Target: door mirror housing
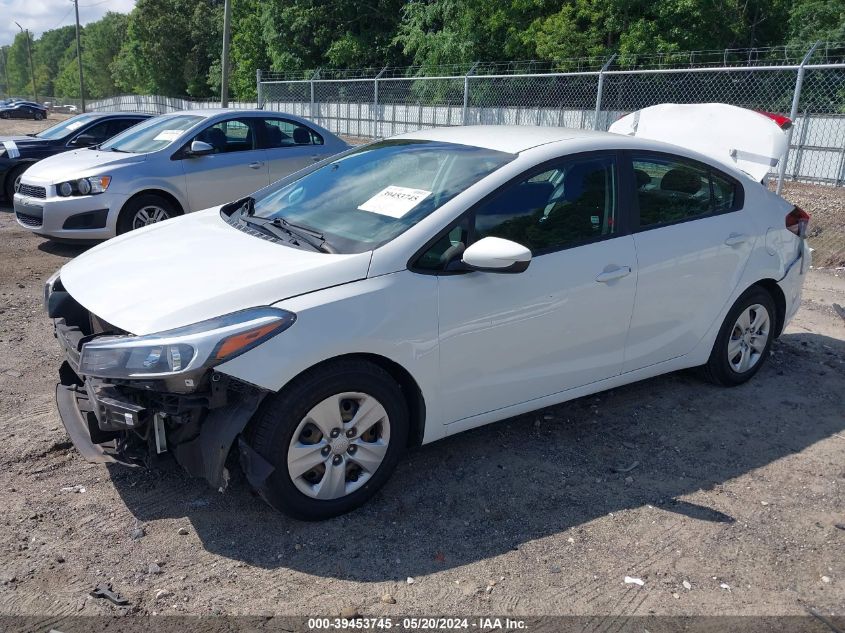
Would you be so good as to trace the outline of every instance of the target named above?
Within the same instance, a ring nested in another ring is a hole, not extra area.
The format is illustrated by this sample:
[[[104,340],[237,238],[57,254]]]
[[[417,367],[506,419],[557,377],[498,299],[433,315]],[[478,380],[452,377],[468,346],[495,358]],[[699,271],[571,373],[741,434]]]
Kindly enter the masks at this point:
[[[208,143],[201,141],[195,140],[190,144],[189,156],[202,156],[214,153],[214,147]]]
[[[471,270],[487,272],[508,273],[517,273],[525,271],[528,267],[532,258],[531,251],[521,244],[505,239],[494,237],[485,237],[465,249],[461,262]]]
[[[93,135],[89,134],[81,134],[72,140],[70,143],[71,146],[80,147],[87,147],[92,146],[102,142]]]

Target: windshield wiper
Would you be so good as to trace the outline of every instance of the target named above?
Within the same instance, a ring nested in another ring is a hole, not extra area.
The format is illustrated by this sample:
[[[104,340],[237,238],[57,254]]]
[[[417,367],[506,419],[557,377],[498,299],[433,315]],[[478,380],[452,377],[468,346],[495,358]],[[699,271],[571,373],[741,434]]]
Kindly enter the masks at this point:
[[[329,253],[336,253],[336,251],[328,242],[323,234],[315,229],[306,226],[293,223],[283,218],[275,218],[270,222],[275,226],[285,229],[289,232],[294,233],[301,239],[322,252]],[[310,239],[315,237],[316,240]]]
[[[128,151],[119,149],[115,147],[111,147],[107,150],[109,151],[123,153],[129,153]]]

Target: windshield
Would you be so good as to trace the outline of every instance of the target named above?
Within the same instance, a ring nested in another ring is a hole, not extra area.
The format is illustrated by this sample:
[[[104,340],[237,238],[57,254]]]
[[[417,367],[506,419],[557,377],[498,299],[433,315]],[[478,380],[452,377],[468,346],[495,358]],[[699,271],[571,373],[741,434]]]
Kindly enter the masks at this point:
[[[126,130],[101,145],[99,149],[122,152],[145,153],[157,151],[166,147],[182,136],[183,133],[204,119],[203,117],[194,115],[167,115],[150,119]]]
[[[422,140],[389,140],[368,145],[316,170],[285,186],[257,199],[254,205],[255,217],[273,219],[279,218],[322,234],[337,252],[352,253],[370,250],[393,239],[479,180],[514,159],[514,155],[476,147]]]
[[[93,114],[82,114],[70,118],[37,133],[35,137],[51,140],[61,138],[73,132],[99,117]]]

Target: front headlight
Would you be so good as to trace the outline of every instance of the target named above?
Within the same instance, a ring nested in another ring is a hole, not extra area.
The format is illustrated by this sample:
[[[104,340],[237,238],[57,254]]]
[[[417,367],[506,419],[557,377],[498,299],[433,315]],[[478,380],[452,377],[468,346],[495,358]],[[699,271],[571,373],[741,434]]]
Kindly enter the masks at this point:
[[[88,195],[102,193],[108,189],[111,180],[111,176],[95,176],[97,177],[82,178],[75,180],[58,183],[56,187],[58,194],[65,197],[73,195]]]
[[[244,310],[191,325],[155,334],[140,336],[102,336],[82,345],[79,365],[81,374],[100,378],[131,379],[163,378],[209,368],[229,360],[253,348],[290,327],[296,320],[296,314],[278,308],[262,307]]]

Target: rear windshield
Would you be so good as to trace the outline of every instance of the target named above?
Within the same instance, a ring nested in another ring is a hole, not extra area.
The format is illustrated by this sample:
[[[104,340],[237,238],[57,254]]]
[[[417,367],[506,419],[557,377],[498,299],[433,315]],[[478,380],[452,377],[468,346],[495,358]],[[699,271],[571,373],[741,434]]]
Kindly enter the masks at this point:
[[[112,138],[100,146],[100,149],[120,152],[145,153],[157,151],[166,147],[181,137],[185,131],[193,127],[203,120],[203,117],[194,115],[167,115],[150,119],[126,130]]]
[[[36,134],[36,137],[51,140],[61,138],[72,133],[81,127],[99,117],[93,114],[81,114],[67,119]]]
[[[397,139],[374,143],[345,155],[289,184],[258,198],[255,203],[255,215],[264,218],[281,218],[321,233],[336,251],[349,253],[370,250],[391,240],[427,216],[470,186],[514,159],[515,155],[482,148],[434,141]]]

